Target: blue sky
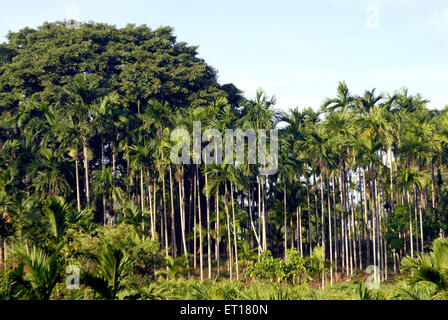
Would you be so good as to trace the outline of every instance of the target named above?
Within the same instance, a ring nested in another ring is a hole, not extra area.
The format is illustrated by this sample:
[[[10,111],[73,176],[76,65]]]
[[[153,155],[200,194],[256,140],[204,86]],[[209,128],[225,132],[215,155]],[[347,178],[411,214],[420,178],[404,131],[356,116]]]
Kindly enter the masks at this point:
[[[431,100],[430,107],[441,108],[448,103],[448,2],[444,0],[371,0],[263,1],[241,0],[211,1],[198,0],[178,1],[169,0],[159,1],[63,1],[0,0],[0,42],[6,41],[5,36],[9,30],[16,31],[26,26],[36,27],[47,21],[63,20],[75,16],[81,21],[107,22],[121,27],[128,23],[145,24],[153,28],[163,25],[173,26],[178,40],[199,46],[199,54],[211,65],[217,69],[220,83],[233,83],[244,91],[246,97],[253,97],[257,87],[262,87],[268,94],[277,96],[278,107],[285,109],[297,106],[301,108],[310,106],[317,108],[325,97],[335,95],[338,81],[345,80],[353,93],[360,94],[366,89],[376,88],[380,91],[391,92],[406,86],[411,93],[420,93],[426,98]]]

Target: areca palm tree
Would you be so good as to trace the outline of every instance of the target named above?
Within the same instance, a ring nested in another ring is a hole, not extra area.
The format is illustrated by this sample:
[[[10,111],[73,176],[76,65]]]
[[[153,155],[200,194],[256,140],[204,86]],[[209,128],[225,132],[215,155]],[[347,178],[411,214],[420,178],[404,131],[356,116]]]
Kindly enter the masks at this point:
[[[446,299],[448,296],[448,239],[442,238],[438,238],[432,243],[431,253],[421,253],[415,258],[407,256],[402,260],[401,269],[404,272],[408,274],[407,281],[413,286],[420,283],[429,282],[435,285],[437,289],[432,298],[435,299]]]
[[[46,252],[42,249],[34,245],[29,247],[27,244],[17,244],[13,249],[13,255],[17,257],[20,263],[19,266],[19,271],[20,277],[16,281],[16,285],[19,286],[20,294],[29,299],[44,300],[49,300],[56,285],[62,278],[62,273],[65,262],[59,255],[57,252],[50,254]]]
[[[118,294],[124,287],[123,280],[127,273],[127,269],[126,267],[129,262],[128,258],[122,249],[113,246],[109,243],[106,243],[102,248],[99,254],[92,257],[94,265],[94,270],[92,271],[84,269],[81,271],[80,278],[81,284],[87,285],[100,294],[101,298],[106,299],[116,299]]]
[[[235,171],[233,171],[231,165],[227,164],[219,165],[213,164],[208,167],[208,173],[210,177],[208,186],[208,190],[205,191],[210,194],[212,192],[222,190],[224,191],[224,201],[225,209],[227,220],[228,250],[229,256],[229,264],[230,280],[233,276],[233,260],[231,240],[230,222],[229,203],[231,196],[229,192],[229,186],[230,184],[235,185],[239,185],[239,182],[235,174]],[[236,229],[234,215],[233,216],[234,242],[234,246],[237,246],[236,235]],[[238,258],[237,249],[235,249],[235,257],[237,265],[238,266]],[[236,272],[238,280],[239,274],[238,267],[237,267]],[[230,190],[233,194],[233,187]]]
[[[342,111],[346,111],[353,106],[355,99],[351,94],[345,81],[339,82],[337,90],[337,94],[335,98],[326,98],[321,107],[322,111],[327,112]]]
[[[82,128],[84,124],[82,123],[75,123],[72,118],[65,119],[67,118],[60,117],[58,124],[55,129],[57,140],[62,148],[67,148],[69,156],[75,161],[75,174],[76,186],[77,208],[80,213],[81,209],[81,199],[80,195],[79,172],[79,162],[81,157],[80,152],[82,148],[83,142],[81,135]]]
[[[131,146],[128,151],[129,155],[128,155],[131,159],[131,168],[132,166],[131,174],[138,171],[140,176],[140,202],[142,214],[145,210],[145,196],[144,183],[145,171],[152,166],[154,157],[155,143],[157,141],[152,141],[144,140],[143,144],[139,144]],[[144,231],[144,219],[142,219],[142,231]],[[149,201],[152,199],[148,199]],[[155,207],[153,210],[155,211]]]
[[[347,200],[346,177],[346,164],[349,157],[349,153],[354,143],[355,129],[353,119],[346,109],[341,110],[343,111],[335,111],[327,116],[324,126],[330,138],[329,145],[331,145],[333,154],[337,155],[337,159],[339,175],[340,196],[341,210],[341,223],[342,241],[346,243],[341,245],[343,253],[345,256],[345,270],[348,276],[349,268],[348,269],[349,261],[348,241],[347,222]],[[342,265],[344,268],[344,260],[342,260]]]
[[[105,206],[103,209],[103,224],[107,224],[106,210],[106,206],[110,207],[114,211],[120,207],[120,202],[124,197],[124,192],[121,186],[121,181],[120,177],[113,174],[113,167],[106,167],[101,170],[97,170],[92,173],[92,190],[94,195],[101,197],[108,200],[109,204],[105,200],[103,203]]]
[[[33,185],[35,189],[40,195],[42,199],[48,196],[67,196],[71,190],[66,178],[66,173],[68,169],[66,161],[63,160],[62,153],[60,150],[53,151],[49,149],[42,149],[39,154],[36,163],[29,167],[30,171],[30,176],[34,176]]]
[[[416,187],[420,190],[424,182],[424,176],[421,171],[417,171],[411,167],[409,168],[404,167],[399,170],[397,178],[398,179],[397,183],[397,187],[401,188],[406,194],[408,204],[409,214],[409,229],[410,243],[411,257],[414,257],[414,252],[413,229],[412,214],[411,205],[410,190],[414,190]],[[417,205],[414,201],[415,207]]]
[[[253,129],[259,134],[260,130],[270,130],[274,127],[276,119],[281,119],[281,116],[273,110],[273,107],[276,103],[276,97],[267,97],[265,93],[262,89],[257,89],[255,98],[246,102],[245,107],[245,113],[239,122],[242,125],[243,129]],[[267,183],[267,177],[264,178],[260,175],[257,179],[259,191],[263,188],[263,192],[259,196],[259,201],[258,205],[261,210],[260,214],[262,223],[262,250],[267,250],[267,211],[264,205],[265,201],[264,184]],[[265,162],[260,165],[264,166]]]
[[[89,166],[88,162],[90,157],[89,152],[89,140],[93,132],[93,129],[90,125],[94,108],[94,103],[98,96],[97,80],[94,75],[85,73],[81,74],[78,74],[70,80],[67,86],[63,88],[61,95],[65,95],[68,97],[65,98],[68,103],[68,107],[67,114],[72,117],[76,124],[83,124],[80,128],[80,134],[82,139],[83,147],[85,190],[86,196],[87,208],[90,209],[90,195],[89,172]]]

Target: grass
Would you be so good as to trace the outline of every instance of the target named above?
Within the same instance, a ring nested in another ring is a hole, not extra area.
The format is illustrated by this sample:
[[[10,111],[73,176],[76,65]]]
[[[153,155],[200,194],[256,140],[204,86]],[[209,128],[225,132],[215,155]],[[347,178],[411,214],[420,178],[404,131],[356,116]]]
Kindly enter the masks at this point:
[[[209,280],[199,281],[195,279],[187,279],[167,280],[160,278],[153,284],[153,292],[156,287],[159,295],[155,294],[152,299],[220,300],[360,300],[359,283],[351,282],[339,282],[328,286],[323,290],[307,285],[301,285],[281,284],[269,282],[257,281],[246,283],[239,281],[228,281],[230,280],[217,281]],[[382,299],[392,299],[396,298],[400,285],[397,283],[385,283],[377,290],[373,290],[374,296],[378,296]]]

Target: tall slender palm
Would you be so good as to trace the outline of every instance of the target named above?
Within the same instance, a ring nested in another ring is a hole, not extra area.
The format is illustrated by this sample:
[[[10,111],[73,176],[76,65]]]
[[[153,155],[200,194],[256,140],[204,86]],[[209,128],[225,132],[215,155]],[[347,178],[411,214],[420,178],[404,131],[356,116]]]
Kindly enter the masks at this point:
[[[67,111],[68,115],[77,123],[83,122],[85,124],[81,128],[81,135],[83,143],[83,152],[85,177],[85,189],[87,206],[90,210],[90,199],[89,176],[89,167],[88,162],[90,157],[89,152],[89,140],[93,132],[93,128],[89,125],[91,121],[94,108],[94,103],[98,96],[97,81],[94,76],[85,73],[77,75],[71,79],[67,86],[63,88],[61,95],[66,95],[69,107]]]
[[[272,109],[276,102],[275,97],[267,97],[262,89],[257,89],[255,98],[246,102],[245,107],[245,113],[241,119],[240,123],[244,129],[254,129],[258,133],[262,130],[269,130],[273,128],[275,118],[280,116]],[[261,206],[260,203],[264,205],[265,193],[264,195],[264,188],[262,194],[259,200],[259,207],[262,207],[261,217],[262,223],[262,250],[267,250],[267,211],[264,206]],[[259,176],[257,180],[259,189],[261,189],[266,182],[267,185],[267,177]],[[261,165],[265,165],[263,162]]]
[[[228,250],[229,256],[229,265],[230,279],[234,278],[233,277],[233,261],[230,224],[229,201],[232,195],[228,192],[234,189],[230,190],[230,184],[237,186],[241,185],[240,184],[235,174],[235,172],[229,164],[225,164],[219,165],[215,164],[211,164],[208,168],[209,179],[208,190],[205,191],[210,194],[218,190],[224,190],[224,196],[223,194],[226,215],[227,219]],[[235,220],[233,217],[234,237],[234,245],[237,246],[235,231]],[[236,270],[237,278],[239,277],[239,273],[238,269]],[[235,256],[236,261],[238,261],[238,256]]]

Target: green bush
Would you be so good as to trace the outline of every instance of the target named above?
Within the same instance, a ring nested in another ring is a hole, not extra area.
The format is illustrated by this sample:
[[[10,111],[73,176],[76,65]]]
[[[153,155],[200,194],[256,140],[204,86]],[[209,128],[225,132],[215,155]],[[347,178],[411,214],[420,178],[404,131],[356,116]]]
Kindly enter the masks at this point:
[[[285,267],[285,263],[283,260],[274,258],[269,250],[267,250],[262,253],[258,262],[253,266],[249,266],[246,271],[247,276],[256,278],[260,280],[269,280],[275,282],[279,282],[285,278],[285,273],[284,275]]]
[[[297,279],[301,282],[306,281],[308,276],[307,265],[307,259],[303,258],[296,249],[287,249],[286,261],[280,258],[274,258],[271,252],[267,250],[262,253],[258,262],[256,262],[254,266],[249,266],[246,271],[246,276],[252,277],[261,280],[268,280],[279,283],[285,281],[292,283]]]

